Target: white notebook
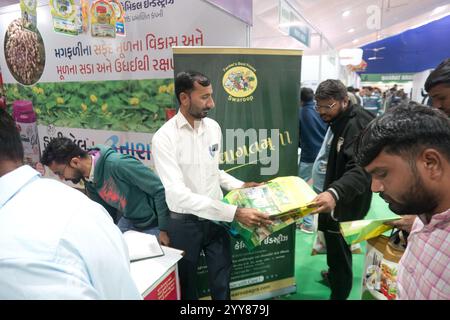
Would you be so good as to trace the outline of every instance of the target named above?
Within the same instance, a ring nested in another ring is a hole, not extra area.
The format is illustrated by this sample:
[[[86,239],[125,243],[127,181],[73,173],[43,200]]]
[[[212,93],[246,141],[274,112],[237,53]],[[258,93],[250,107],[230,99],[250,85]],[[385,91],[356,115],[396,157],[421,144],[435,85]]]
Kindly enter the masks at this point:
[[[128,247],[130,261],[134,261],[144,259],[156,257],[164,255],[164,253],[156,237],[156,236],[130,230],[123,234],[125,241]]]

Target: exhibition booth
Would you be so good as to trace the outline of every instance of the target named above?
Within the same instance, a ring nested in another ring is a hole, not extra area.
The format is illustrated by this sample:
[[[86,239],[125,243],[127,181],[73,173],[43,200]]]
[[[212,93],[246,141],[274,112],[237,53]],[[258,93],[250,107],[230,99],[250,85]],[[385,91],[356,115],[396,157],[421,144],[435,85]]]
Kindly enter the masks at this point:
[[[362,55],[355,65],[340,63],[344,59],[319,30],[310,23],[290,1],[280,0],[266,11],[279,16],[280,31],[302,44],[301,48],[262,47],[263,35],[267,31],[267,45],[271,37],[269,28],[254,28],[266,12],[260,8],[254,13],[255,1],[187,0],[75,0],[22,1],[0,8],[0,44],[3,49],[0,58],[0,106],[12,114],[21,131],[26,163],[37,169],[47,178],[59,178],[39,162],[42,152],[53,138],[68,137],[84,150],[98,144],[107,145],[119,153],[132,156],[151,169],[155,169],[152,140],[155,132],[177,113],[178,104],[174,94],[174,75],[183,70],[194,70],[204,73],[211,79],[216,107],[207,115],[221,124],[224,147],[220,154],[220,168],[243,181],[266,182],[279,177],[298,176],[299,130],[298,110],[301,86],[316,89],[320,82],[328,78],[339,79],[347,86],[373,86],[385,91],[396,85],[415,100],[422,101],[424,81],[437,63],[449,55],[450,16],[400,34],[355,48]],[[261,230],[252,230],[247,238],[231,226],[233,268],[230,285],[232,299],[267,299],[295,293],[300,285],[296,276],[296,221],[301,208],[290,216],[279,229],[271,230],[252,243],[252,237]],[[181,250],[161,246],[161,254],[130,260],[130,272],[144,300],[180,300],[178,265],[184,254]],[[198,272],[198,291],[201,299],[211,299],[206,263],[202,252]],[[382,219],[396,219],[385,206],[381,215],[374,209],[369,219],[379,235],[387,230],[380,227]],[[320,51],[308,49],[313,35],[320,40]],[[361,228],[354,232],[364,241],[370,232]],[[395,293],[381,293],[381,299],[395,299]],[[69,185],[83,191],[84,185],[63,181]]]

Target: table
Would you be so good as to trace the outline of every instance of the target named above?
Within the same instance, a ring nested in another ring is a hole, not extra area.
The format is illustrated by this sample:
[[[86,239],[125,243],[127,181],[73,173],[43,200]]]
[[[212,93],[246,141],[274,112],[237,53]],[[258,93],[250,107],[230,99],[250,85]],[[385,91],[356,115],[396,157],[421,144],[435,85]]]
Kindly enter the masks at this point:
[[[164,246],[161,246],[165,255],[157,257],[131,262],[130,267],[131,275],[136,284],[139,291],[144,299],[145,300],[180,300],[180,289],[177,263],[182,257],[183,251]]]

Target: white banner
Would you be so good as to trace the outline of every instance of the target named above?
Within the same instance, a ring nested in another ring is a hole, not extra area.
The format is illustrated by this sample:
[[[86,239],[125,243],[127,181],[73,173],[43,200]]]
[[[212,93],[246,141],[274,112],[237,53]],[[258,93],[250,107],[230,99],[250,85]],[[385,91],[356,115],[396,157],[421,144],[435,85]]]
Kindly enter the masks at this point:
[[[85,150],[92,147],[97,144],[101,144],[110,146],[119,153],[130,155],[141,161],[148,167],[154,168],[154,164],[151,149],[151,142],[153,135],[152,133],[142,133],[126,132],[102,130],[82,129],[74,128],[56,127],[52,125],[47,126],[39,125],[38,128],[38,132],[40,139],[40,147],[42,152],[48,144],[53,138],[60,137],[66,137],[74,141],[81,148]]]
[[[49,4],[37,6],[37,27],[42,39],[36,39],[45,49],[45,64],[39,82],[111,80],[132,80],[173,78],[172,46],[246,46],[246,24],[201,0],[130,0],[121,2],[125,10],[125,28],[126,36],[116,36],[116,38],[93,38],[89,32],[74,36],[54,32],[52,18]],[[19,5],[0,9],[0,44],[4,46],[6,31],[10,23],[21,16]],[[17,83],[6,63],[7,57],[2,53],[0,63],[5,83]],[[13,61],[16,57],[9,57],[9,61]]]

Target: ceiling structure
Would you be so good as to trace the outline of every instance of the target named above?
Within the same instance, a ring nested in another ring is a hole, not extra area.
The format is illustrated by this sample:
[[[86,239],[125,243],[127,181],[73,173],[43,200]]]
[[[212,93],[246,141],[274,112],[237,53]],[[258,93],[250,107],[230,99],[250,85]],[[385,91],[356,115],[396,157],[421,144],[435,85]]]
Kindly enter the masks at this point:
[[[419,26],[450,14],[450,5],[448,0],[285,0],[307,21],[312,32],[310,47],[307,47],[288,35],[282,33],[279,29],[279,13],[278,9],[280,0],[253,0],[253,26],[251,30],[251,47],[290,48],[303,49],[306,55],[325,53],[329,49],[355,48],[398,34],[410,28]],[[0,0],[0,7],[19,3],[19,0]],[[324,35],[321,49],[319,33]],[[346,17],[342,15],[347,11]],[[40,4],[45,1],[39,0]],[[376,17],[378,13],[380,20]]]
[[[448,34],[450,31],[450,15],[446,17],[417,28],[403,32],[401,34],[380,40],[369,44],[363,47],[363,59],[368,63],[364,73],[416,73],[435,68],[441,62],[450,56],[450,43]]]
[[[286,0],[294,10],[304,18],[312,28],[311,44],[309,48],[278,30],[279,16],[278,9],[280,0],[253,0],[254,17],[251,35],[251,47],[293,48],[304,49],[306,54],[317,54],[326,52],[326,44],[330,49],[355,48],[388,37],[398,34],[408,29],[422,25],[450,14],[450,5],[447,0]],[[320,32],[327,39],[323,41],[322,51],[320,45]]]

